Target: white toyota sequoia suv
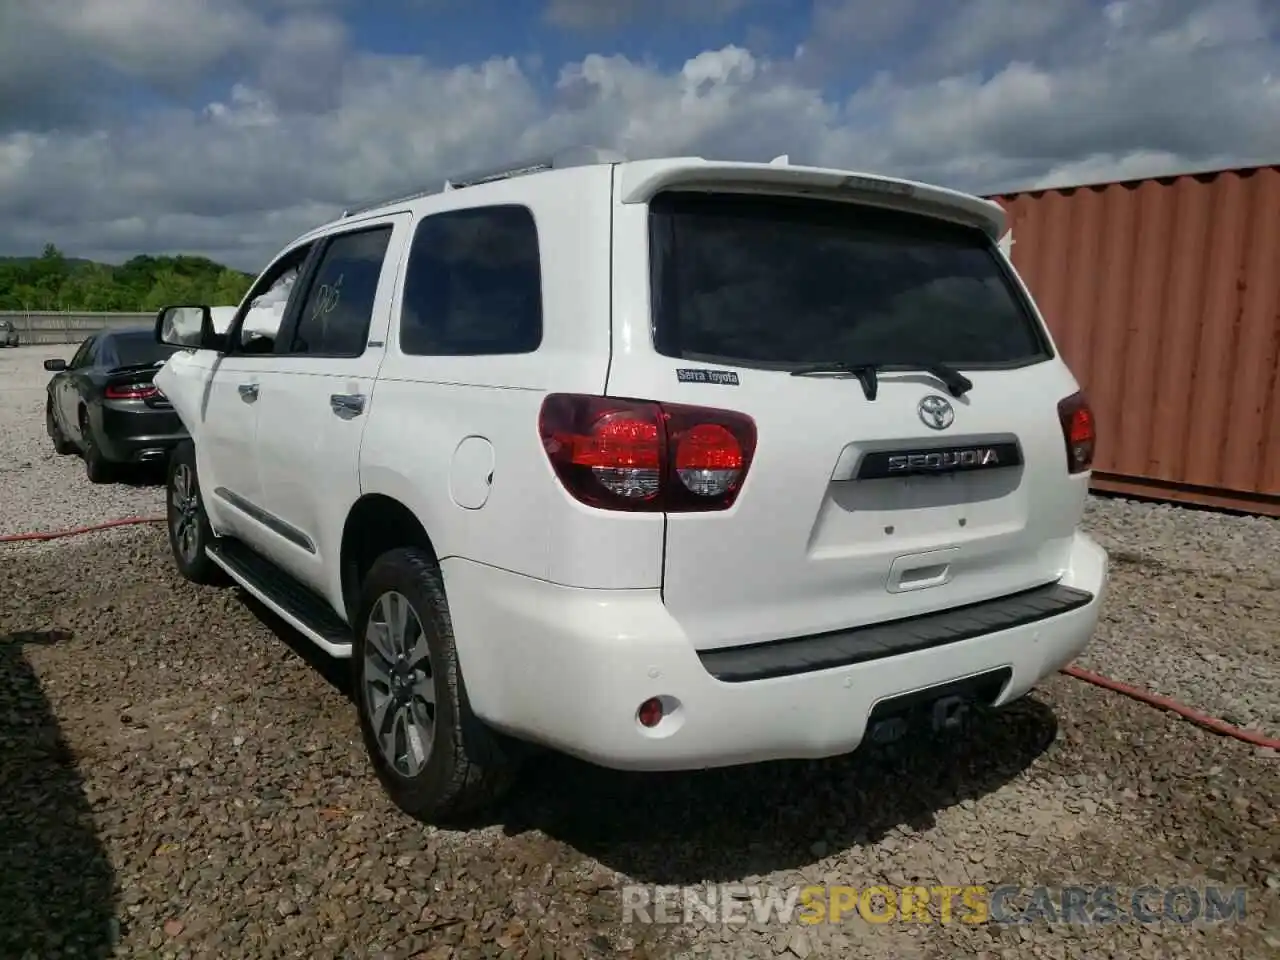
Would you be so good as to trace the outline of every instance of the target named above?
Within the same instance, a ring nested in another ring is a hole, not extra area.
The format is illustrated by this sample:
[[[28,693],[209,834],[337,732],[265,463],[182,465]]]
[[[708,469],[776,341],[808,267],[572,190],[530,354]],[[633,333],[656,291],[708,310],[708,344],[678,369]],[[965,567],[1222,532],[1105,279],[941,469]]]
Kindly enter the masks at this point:
[[[191,433],[170,463],[167,513],[174,560],[189,581],[235,581],[334,658],[349,658],[364,741],[383,786],[402,809],[427,820],[449,819],[497,799],[530,747],[550,747],[617,770],[674,770],[842,754],[913,728],[954,728],[968,704],[1005,705],[1081,653],[1095,629],[1107,577],[1107,554],[1079,528],[1095,447],[1093,416],[1024,285],[999,246],[1006,220],[998,204],[934,186],[831,169],[676,158],[636,161],[588,151],[446,181],[439,188],[348,214],[291,242],[267,268],[220,332],[206,306],[169,306],[156,317],[157,338],[181,347],[155,378]]]

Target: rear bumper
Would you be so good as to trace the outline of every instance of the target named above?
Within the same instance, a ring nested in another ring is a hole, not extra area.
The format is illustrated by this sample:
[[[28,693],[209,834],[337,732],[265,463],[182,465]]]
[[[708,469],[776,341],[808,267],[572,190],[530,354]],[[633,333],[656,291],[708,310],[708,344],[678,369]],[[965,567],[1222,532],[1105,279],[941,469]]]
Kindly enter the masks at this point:
[[[1065,612],[956,641],[871,660],[780,676],[727,682],[715,677],[654,590],[586,590],[558,586],[455,558],[442,563],[467,692],[478,715],[499,729],[608,767],[637,770],[680,770],[784,759],[829,757],[856,750],[866,734],[868,715],[879,701],[995,670],[1010,672],[994,703],[999,706],[1026,694],[1038,681],[1080,655],[1094,633],[1108,577],[1107,555],[1090,537],[1077,532],[1060,586],[1090,594]],[[650,697],[665,697],[670,711],[656,728],[646,729],[636,721],[637,706]]]
[[[99,448],[108,460],[123,463],[137,463],[164,460],[176,445],[187,438],[188,434],[177,414],[170,408],[151,408],[141,401],[105,401],[96,412],[94,427]]]

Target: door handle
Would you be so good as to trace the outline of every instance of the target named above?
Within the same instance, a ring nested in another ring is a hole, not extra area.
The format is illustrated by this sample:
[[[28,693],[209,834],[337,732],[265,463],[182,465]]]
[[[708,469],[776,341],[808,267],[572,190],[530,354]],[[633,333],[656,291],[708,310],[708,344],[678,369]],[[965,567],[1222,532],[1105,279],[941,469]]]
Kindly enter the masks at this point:
[[[358,394],[334,394],[330,396],[330,406],[338,416],[346,418],[357,416],[363,412],[365,404],[365,396]]]
[[[243,383],[238,386],[238,391],[242,399],[246,402],[253,402],[257,399],[259,391],[259,385],[255,383]]]

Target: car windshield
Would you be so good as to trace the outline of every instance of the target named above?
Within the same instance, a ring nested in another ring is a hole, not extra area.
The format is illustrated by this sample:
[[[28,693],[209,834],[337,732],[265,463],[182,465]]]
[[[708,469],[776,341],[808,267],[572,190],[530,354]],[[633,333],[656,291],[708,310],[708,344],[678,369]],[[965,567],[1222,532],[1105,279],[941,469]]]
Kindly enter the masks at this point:
[[[939,363],[970,367],[1018,366],[1046,359],[1050,353],[1023,299],[989,239],[976,229],[917,214],[822,200],[674,193],[659,197],[650,205],[655,346],[662,355],[777,369],[817,363]]]
[[[118,334],[111,337],[114,353],[115,366],[133,366],[160,363],[177,351],[176,347],[158,343],[150,332]]]

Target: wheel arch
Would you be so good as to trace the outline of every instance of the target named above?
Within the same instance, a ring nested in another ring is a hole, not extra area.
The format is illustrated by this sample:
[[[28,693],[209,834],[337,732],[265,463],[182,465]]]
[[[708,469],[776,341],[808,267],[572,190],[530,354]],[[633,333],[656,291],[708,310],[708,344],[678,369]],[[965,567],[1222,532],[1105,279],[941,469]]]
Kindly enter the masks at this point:
[[[340,564],[342,596],[348,621],[354,625],[361,584],[366,573],[378,557],[389,550],[404,547],[415,547],[425,550],[434,558],[439,557],[433,541],[415,512],[395,497],[382,493],[366,493],[351,506],[343,527],[340,549]]]

